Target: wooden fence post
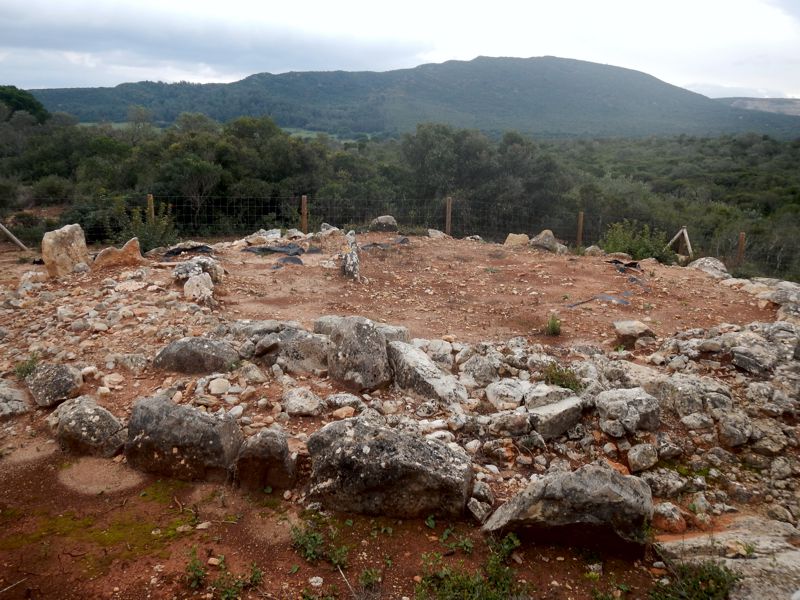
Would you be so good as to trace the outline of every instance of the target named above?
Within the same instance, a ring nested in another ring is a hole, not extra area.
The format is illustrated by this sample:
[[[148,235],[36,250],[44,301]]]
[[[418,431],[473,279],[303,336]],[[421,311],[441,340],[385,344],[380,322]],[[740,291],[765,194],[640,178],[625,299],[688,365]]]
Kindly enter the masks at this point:
[[[451,235],[452,223],[452,197],[447,196],[446,201],[445,227],[445,234]]]
[[[306,234],[308,233],[308,213],[307,196],[302,194],[301,199],[301,215],[300,228],[303,233]]]
[[[583,239],[584,217],[584,211],[579,211],[578,216],[577,229],[576,244],[577,248],[582,246]]]
[[[736,264],[740,266],[744,260],[744,254],[745,250],[746,236],[745,232],[740,232],[739,234],[737,251]]]
[[[9,239],[23,251],[28,251],[28,248],[2,224],[0,224],[0,231],[4,233]]]
[[[155,220],[155,216],[154,199],[153,194],[147,194],[147,223],[152,224]]]

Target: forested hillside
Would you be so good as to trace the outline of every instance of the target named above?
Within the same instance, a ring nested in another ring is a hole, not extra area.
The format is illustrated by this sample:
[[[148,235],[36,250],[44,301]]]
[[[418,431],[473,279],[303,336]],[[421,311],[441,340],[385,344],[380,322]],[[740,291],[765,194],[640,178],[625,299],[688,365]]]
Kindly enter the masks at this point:
[[[413,131],[419,122],[437,122],[480,130],[498,137],[504,130],[514,130],[540,137],[609,136],[613,137],[686,134],[709,135],[754,131],[784,138],[800,137],[800,118],[731,107],[633,70],[582,61],[552,57],[520,59],[479,57],[471,61],[454,61],[386,72],[294,72],[276,75],[261,73],[231,84],[153,83],[126,83],[113,88],[45,89],[32,91],[50,112],[68,112],[84,122],[123,122],[131,105],[140,105],[148,109],[157,123],[171,125],[182,112],[201,112],[223,122],[242,116],[270,116],[278,125],[345,136],[361,134],[388,135]]]
[[[428,123],[397,140],[341,142],[323,135],[308,140],[291,136],[266,117],[241,117],[222,124],[200,114],[180,114],[174,125],[163,130],[153,127],[145,110],[133,110],[128,127],[79,126],[75,119],[59,113],[41,123],[26,110],[0,109],[0,208],[9,223],[31,239],[59,221],[46,222],[25,212],[26,208],[63,206],[62,222],[81,222],[95,241],[117,241],[136,231],[136,207],[143,206],[145,195],[152,192],[164,210],[165,225],[187,232],[223,233],[273,225],[296,226],[297,198],[310,195],[313,219],[327,219],[339,226],[354,226],[390,210],[410,224],[440,227],[444,197],[453,197],[454,234],[477,234],[499,241],[510,231],[534,233],[547,226],[567,241],[573,241],[577,211],[586,212],[585,244],[598,241],[610,223],[634,219],[670,234],[686,224],[698,251],[725,257],[733,255],[739,231],[747,232],[747,264],[738,267],[743,272],[800,278],[800,140],[789,142],[751,133],[711,138],[686,136],[624,140],[578,140],[543,143],[510,131],[496,141],[479,131]]]

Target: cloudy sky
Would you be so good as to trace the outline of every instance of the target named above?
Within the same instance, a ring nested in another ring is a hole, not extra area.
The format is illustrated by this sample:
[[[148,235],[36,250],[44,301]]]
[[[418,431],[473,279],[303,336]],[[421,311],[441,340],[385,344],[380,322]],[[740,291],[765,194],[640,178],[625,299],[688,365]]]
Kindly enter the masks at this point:
[[[278,73],[295,70],[387,70],[452,59],[468,60],[478,56],[562,56],[642,70],[670,83],[713,96],[745,95],[750,96],[800,97],[800,0],[491,0],[406,0],[399,2],[348,0],[297,0],[293,2],[265,0],[0,0],[0,83],[26,88],[104,86],[139,80],[230,82],[258,72]]]

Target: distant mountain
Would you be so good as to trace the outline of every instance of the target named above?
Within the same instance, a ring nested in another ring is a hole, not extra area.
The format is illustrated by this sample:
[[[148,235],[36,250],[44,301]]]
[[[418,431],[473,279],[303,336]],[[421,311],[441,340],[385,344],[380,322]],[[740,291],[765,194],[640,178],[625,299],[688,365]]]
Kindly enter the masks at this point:
[[[576,60],[553,57],[529,58],[499,58],[479,57],[470,61],[453,61],[385,72],[293,72],[277,75],[261,73],[230,84],[155,83],[151,82],[121,84],[113,88],[45,89],[30,91],[51,111],[69,112],[85,122],[125,121],[129,105],[139,104],[151,109],[157,122],[170,123],[182,112],[201,112],[223,122],[242,115],[270,115],[279,125],[346,135],[392,133],[414,130],[417,123],[431,121],[494,132],[512,129],[542,137],[587,136],[640,136],[682,133],[700,135],[754,131],[780,137],[800,137],[800,117],[765,113],[728,106],[634,70]]]
[[[717,101],[732,107],[751,110],[757,110],[767,112],[791,115],[796,116],[800,116],[800,99],[784,98],[761,98],[733,97],[731,98],[716,98]]]

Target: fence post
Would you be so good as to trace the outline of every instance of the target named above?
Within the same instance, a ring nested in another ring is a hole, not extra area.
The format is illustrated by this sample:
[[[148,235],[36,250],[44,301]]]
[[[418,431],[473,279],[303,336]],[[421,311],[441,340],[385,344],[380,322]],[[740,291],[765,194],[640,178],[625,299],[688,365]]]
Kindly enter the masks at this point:
[[[452,223],[452,197],[447,196],[446,201],[445,226],[445,235],[451,235]]]
[[[147,223],[152,224],[155,220],[155,216],[154,199],[153,194],[147,194]]]
[[[744,257],[746,237],[745,232],[741,231],[739,234],[737,252],[736,264],[740,266],[744,262]]]
[[[584,216],[584,211],[579,211],[578,216],[577,227],[576,246],[581,248],[583,240]]]
[[[303,233],[306,234],[308,233],[308,215],[307,196],[302,194],[301,199],[301,215],[300,228]]]

